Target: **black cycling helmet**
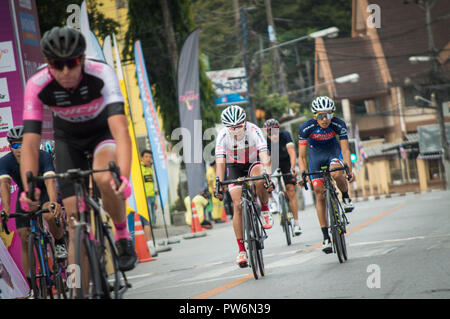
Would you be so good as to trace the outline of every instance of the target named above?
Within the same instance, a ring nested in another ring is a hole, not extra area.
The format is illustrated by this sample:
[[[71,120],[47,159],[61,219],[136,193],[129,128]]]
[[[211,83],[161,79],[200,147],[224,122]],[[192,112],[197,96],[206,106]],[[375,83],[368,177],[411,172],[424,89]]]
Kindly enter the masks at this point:
[[[267,133],[270,133],[272,129],[277,128],[279,129],[280,127],[280,123],[275,119],[269,119],[264,123],[263,128]]]
[[[54,27],[43,35],[42,39],[40,43],[42,52],[45,57],[49,59],[66,59],[78,57],[85,53],[86,46],[86,42],[84,36],[80,32],[75,29],[70,27],[65,26],[63,27]]]
[[[11,128],[8,132],[6,137],[8,141],[10,144],[15,141],[20,141],[23,139],[23,135],[24,127],[21,125]]]

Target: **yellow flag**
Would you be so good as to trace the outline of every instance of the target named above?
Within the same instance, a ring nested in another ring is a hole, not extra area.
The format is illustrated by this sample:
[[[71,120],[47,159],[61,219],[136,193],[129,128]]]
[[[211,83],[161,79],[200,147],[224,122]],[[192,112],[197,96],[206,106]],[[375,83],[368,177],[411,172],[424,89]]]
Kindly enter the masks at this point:
[[[115,35],[113,33],[113,38],[115,50],[117,72],[122,94],[123,94],[125,102],[124,105],[125,109],[125,113],[128,121],[128,127],[132,145],[132,156],[131,177],[133,186],[134,196],[136,201],[137,211],[140,215],[149,220],[149,216],[146,196],[145,192],[143,179],[141,171],[140,162],[140,156],[138,148],[136,142],[136,138],[133,123],[131,119],[130,108],[128,101],[128,98],[126,86],[123,76],[121,63],[119,53],[118,45],[116,41]]]

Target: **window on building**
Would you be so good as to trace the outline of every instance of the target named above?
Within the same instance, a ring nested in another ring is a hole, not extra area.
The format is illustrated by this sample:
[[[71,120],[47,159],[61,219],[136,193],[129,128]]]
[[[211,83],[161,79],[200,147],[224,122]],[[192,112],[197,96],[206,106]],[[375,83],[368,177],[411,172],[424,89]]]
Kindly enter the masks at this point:
[[[428,165],[429,163],[429,177],[430,181],[438,180],[443,178],[443,168],[440,159],[437,159],[433,160],[429,160]]]
[[[354,113],[356,116],[361,115],[365,115],[367,114],[365,102],[366,101],[363,100],[359,101],[352,101],[354,112]]]

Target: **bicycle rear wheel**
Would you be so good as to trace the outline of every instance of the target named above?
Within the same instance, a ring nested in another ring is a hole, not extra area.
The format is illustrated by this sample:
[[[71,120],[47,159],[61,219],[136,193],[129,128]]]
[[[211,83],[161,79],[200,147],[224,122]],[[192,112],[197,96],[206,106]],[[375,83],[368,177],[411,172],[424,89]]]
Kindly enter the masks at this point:
[[[28,239],[28,253],[31,284],[30,290],[31,288],[35,299],[47,299],[47,286],[46,279],[44,273],[45,266],[43,263],[43,257],[40,245],[37,237],[35,233],[30,233]]]
[[[245,239],[247,243],[247,249],[249,256],[249,265],[252,269],[253,274],[255,279],[258,279],[258,272],[257,251],[254,228],[254,221],[251,215],[251,209],[249,205],[245,204],[242,208],[242,212],[244,221],[244,225]]]
[[[279,192],[279,201],[281,209],[281,221],[282,227],[286,237],[287,245],[291,245],[291,235],[290,231],[291,231],[289,223],[288,212],[288,207],[287,202],[285,196],[283,192]]]
[[[75,262],[79,267],[80,274],[79,279],[80,279],[76,286],[76,299],[97,299],[102,297],[101,284],[99,276],[99,268],[95,245],[90,239],[85,225],[77,225],[75,235]]]

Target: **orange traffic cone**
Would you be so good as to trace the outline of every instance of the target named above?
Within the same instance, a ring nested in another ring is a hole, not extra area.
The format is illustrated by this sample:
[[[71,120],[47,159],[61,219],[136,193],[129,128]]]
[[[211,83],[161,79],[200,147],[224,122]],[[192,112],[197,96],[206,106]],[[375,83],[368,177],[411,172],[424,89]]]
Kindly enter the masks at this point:
[[[202,227],[200,223],[198,218],[197,213],[195,206],[195,205],[192,201],[191,206],[192,215],[191,226],[191,233],[201,232],[202,231],[206,231],[206,229]]]
[[[222,213],[221,220],[225,222],[229,222],[228,218],[227,217],[226,211],[224,207],[222,207]]]
[[[156,258],[151,257],[151,255],[148,248],[147,243],[139,215],[140,214],[136,213],[135,212],[134,225],[135,250],[138,256],[139,262],[144,262],[156,260]]]

